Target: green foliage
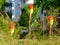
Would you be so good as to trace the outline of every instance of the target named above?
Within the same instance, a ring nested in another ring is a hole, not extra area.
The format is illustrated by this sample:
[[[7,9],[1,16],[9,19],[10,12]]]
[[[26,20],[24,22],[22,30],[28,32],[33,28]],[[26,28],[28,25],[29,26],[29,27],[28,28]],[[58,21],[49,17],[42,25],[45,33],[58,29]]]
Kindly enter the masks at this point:
[[[23,7],[25,8],[22,8],[22,16],[21,14],[19,23],[21,26],[28,27],[28,18],[27,11],[27,7]]]
[[[38,19],[38,9],[39,8],[35,7],[34,8],[31,21],[32,23]]]
[[[38,8],[42,5],[42,7],[45,7],[47,9],[51,6],[55,8],[60,7],[60,3],[59,5],[60,1],[60,0],[35,0],[36,2],[35,1],[35,6],[39,7]]]
[[[5,0],[0,0],[0,11],[5,2]]]

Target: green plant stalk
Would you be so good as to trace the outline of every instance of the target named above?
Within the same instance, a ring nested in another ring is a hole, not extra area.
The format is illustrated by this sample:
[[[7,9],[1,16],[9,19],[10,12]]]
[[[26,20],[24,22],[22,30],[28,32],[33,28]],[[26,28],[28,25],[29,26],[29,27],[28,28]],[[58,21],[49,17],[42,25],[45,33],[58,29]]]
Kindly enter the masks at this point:
[[[52,33],[52,26],[50,26],[49,36],[50,35],[51,37]]]
[[[29,15],[29,21],[28,19],[29,24],[28,28],[29,32],[29,39],[31,39],[31,15]]]

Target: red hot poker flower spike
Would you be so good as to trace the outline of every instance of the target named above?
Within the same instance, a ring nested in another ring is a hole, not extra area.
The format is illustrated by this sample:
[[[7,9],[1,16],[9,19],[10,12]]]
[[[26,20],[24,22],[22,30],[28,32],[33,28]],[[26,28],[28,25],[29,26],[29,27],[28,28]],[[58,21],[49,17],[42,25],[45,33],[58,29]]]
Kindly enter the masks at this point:
[[[33,4],[28,4],[28,8],[30,9],[33,9]]]
[[[14,23],[11,23],[10,26],[10,28],[14,28]]]
[[[49,17],[48,15],[48,20],[53,20],[53,16],[51,14]]]

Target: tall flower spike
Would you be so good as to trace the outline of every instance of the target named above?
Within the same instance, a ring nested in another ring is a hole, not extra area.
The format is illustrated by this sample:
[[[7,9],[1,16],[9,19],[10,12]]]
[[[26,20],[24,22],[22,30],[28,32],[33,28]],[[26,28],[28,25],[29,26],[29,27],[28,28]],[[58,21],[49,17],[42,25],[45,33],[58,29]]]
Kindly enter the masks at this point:
[[[31,16],[33,12],[33,4],[28,4],[28,11]]]
[[[51,15],[49,16],[48,17],[48,21],[51,27],[53,24],[53,16]]]
[[[14,27],[14,23],[11,23],[10,26],[10,31],[11,35],[13,35],[15,26]]]
[[[53,16],[51,14],[49,17],[48,15],[48,20],[53,20]]]
[[[28,8],[31,9],[33,8],[33,4],[28,4]]]

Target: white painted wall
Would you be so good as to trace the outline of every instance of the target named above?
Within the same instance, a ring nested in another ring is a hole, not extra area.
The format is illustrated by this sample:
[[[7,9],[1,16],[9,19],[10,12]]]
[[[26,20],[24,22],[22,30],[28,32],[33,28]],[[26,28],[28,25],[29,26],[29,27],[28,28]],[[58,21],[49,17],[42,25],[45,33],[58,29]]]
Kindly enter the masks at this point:
[[[34,4],[34,0],[26,0],[26,4]]]
[[[4,0],[9,3],[13,1],[11,0]]]
[[[13,8],[9,7],[5,7],[5,12],[7,12],[11,10]]]
[[[16,21],[14,22],[18,21],[21,14],[21,5],[20,7],[21,1],[19,0],[12,0],[12,21]]]

